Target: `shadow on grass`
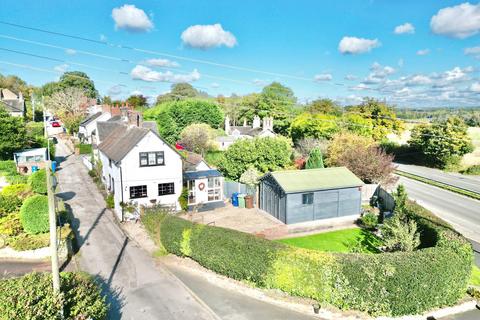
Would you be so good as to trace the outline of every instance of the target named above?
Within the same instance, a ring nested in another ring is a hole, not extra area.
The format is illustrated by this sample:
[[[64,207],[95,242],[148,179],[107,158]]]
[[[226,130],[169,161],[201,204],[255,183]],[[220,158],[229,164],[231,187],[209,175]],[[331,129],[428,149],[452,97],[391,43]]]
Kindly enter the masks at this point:
[[[365,229],[361,229],[360,235],[356,239],[352,241],[345,241],[343,244],[348,247],[350,252],[355,253],[381,253],[381,250],[378,250],[382,243],[382,242],[379,238],[370,231]]]

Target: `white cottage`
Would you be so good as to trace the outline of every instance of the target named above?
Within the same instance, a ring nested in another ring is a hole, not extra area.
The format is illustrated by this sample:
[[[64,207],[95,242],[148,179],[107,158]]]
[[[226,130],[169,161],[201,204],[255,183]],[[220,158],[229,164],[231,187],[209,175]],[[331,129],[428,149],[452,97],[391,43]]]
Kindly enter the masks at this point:
[[[180,209],[178,199],[182,190],[182,160],[180,154],[170,146],[152,129],[123,124],[118,122],[110,126],[108,134],[98,146],[99,156],[102,166],[102,179],[108,190],[114,195],[115,211],[119,219],[124,220],[126,213],[123,204],[128,204],[138,208],[141,204],[147,206],[157,204],[171,207],[176,210]]]
[[[248,125],[245,119],[243,125],[244,126],[233,126],[230,124],[230,120],[227,115],[225,118],[224,130],[225,129],[226,136],[217,137],[216,140],[220,150],[225,150],[232,144],[237,140],[242,138],[265,137],[275,137],[275,134],[273,130],[273,117],[266,117],[262,119],[262,123],[259,116],[255,116],[253,119],[252,125]]]
[[[100,111],[91,115],[84,120],[80,123],[79,130],[78,134],[81,141],[85,143],[90,143],[94,142],[92,136],[97,135],[97,122],[102,121],[106,121],[111,118],[111,114],[107,112],[100,112]]]

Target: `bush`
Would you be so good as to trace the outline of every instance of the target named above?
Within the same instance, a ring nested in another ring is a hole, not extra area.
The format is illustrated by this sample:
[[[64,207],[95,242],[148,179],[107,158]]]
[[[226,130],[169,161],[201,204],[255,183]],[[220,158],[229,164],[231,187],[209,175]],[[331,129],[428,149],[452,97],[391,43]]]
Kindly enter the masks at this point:
[[[480,175],[480,165],[474,165],[472,166],[471,166],[462,172],[463,174],[472,175]]]
[[[8,160],[6,161],[0,161],[0,176],[4,176],[7,182],[10,184],[26,183],[28,178],[28,176],[24,176],[19,174],[17,171],[16,165],[14,161]]]
[[[59,312],[63,309],[64,319],[92,319],[101,320],[107,318],[108,308],[105,299],[101,294],[101,290],[92,277],[84,273],[77,273],[63,272],[60,274],[61,292],[64,294],[60,297],[55,297],[51,283],[52,279],[50,273],[31,273],[19,278],[14,278],[0,281],[0,319],[4,320],[15,319],[58,319]]]
[[[381,230],[382,234],[382,238],[386,247],[389,252],[398,251],[411,252],[418,248],[421,242],[419,233],[417,231],[417,225],[415,221],[410,219],[405,220],[401,219],[397,214],[391,218],[382,226]]]
[[[0,235],[7,236],[14,236],[19,234],[22,230],[22,226],[19,218],[19,214],[15,212],[16,213],[11,213],[1,218],[0,219]]]
[[[28,178],[28,183],[31,188],[33,192],[40,194],[47,194],[46,172],[46,170],[45,169],[41,169],[31,174]]]
[[[108,194],[106,198],[106,204],[107,208],[111,209],[115,207],[114,198],[113,194]]]
[[[181,208],[183,211],[187,211],[188,209],[188,189],[183,187],[182,192],[178,200]]]
[[[371,230],[376,229],[376,228],[378,225],[378,216],[375,214],[371,212],[369,212],[365,214],[360,218],[360,224],[367,229]]]
[[[50,233],[34,234],[35,235],[30,234],[22,233],[18,235],[11,237],[7,239],[7,244],[15,250],[19,251],[32,250],[48,247],[50,243]],[[66,224],[60,228],[57,228],[57,234],[61,240],[65,240],[72,237],[73,233],[69,225]]]
[[[386,253],[373,255],[328,253],[290,247],[282,244],[255,237],[249,234],[222,228],[197,224],[174,216],[161,213],[147,212],[142,220],[151,236],[170,253],[191,258],[206,268],[238,280],[248,281],[262,287],[279,289],[293,295],[317,300],[321,304],[330,304],[342,309],[354,309],[376,315],[399,316],[409,314],[417,314],[434,308],[455,304],[465,293],[470,276],[473,256],[470,244],[458,234],[438,224],[429,225],[436,234],[435,247],[409,252]]]
[[[21,207],[20,212],[20,218],[23,228],[27,233],[32,234],[44,233],[49,231],[48,203],[48,197],[43,195],[36,195],[29,198],[25,201]]]
[[[9,185],[3,188],[0,194],[0,216],[10,213],[18,211],[24,199],[31,195],[31,191],[29,186],[25,184],[12,184],[14,185]]]
[[[92,145],[90,144],[77,144],[76,147],[79,148],[79,153],[82,154],[91,154],[92,152]]]

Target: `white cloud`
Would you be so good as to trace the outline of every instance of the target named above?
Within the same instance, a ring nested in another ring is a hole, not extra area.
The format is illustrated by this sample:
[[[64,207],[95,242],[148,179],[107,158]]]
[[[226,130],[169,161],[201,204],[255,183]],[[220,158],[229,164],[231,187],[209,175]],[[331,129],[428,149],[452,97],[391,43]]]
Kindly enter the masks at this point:
[[[430,53],[430,49],[420,49],[422,50],[418,50],[416,53],[416,54],[421,56],[428,55]]]
[[[383,66],[378,63],[379,62],[374,62],[370,68],[371,72],[368,76],[369,77],[365,78],[363,82],[366,84],[373,84],[382,82],[386,77],[396,72],[396,71],[393,67],[389,66]]]
[[[477,93],[480,93],[480,82],[474,82],[476,83],[472,83],[470,87],[470,91]]]
[[[472,67],[468,67],[463,69],[459,67],[456,67],[451,70],[446,71],[442,76],[444,80],[451,81],[467,80],[467,74],[473,72],[473,68]]]
[[[163,67],[177,67],[181,66],[177,62],[166,59],[149,59],[145,61],[145,64],[152,66]]]
[[[474,57],[475,59],[479,59],[480,61],[480,46],[475,46],[477,47],[473,47],[465,48],[464,50],[464,54],[470,56]]]
[[[67,64],[61,64],[63,65],[58,65],[54,67],[54,70],[60,73],[63,73],[67,71],[70,66]]]
[[[270,81],[259,79],[255,79],[252,81],[254,85],[258,86],[262,86],[262,87],[268,84],[269,82]]]
[[[343,78],[346,80],[352,81],[358,79],[358,77],[354,75],[350,74],[347,75]]]
[[[133,90],[135,91],[131,91],[130,94],[131,95],[143,95],[143,92],[139,90]]]
[[[212,25],[197,25],[191,26],[182,32],[181,37],[184,44],[190,47],[195,48],[206,49],[214,47],[218,47],[223,45],[227,47],[231,48],[237,45],[237,41],[234,35],[230,31],[225,31],[221,25],[217,23]]]
[[[118,8],[114,8],[112,11],[112,17],[115,22],[115,29],[124,29],[131,32],[143,32],[150,31],[154,27],[153,23],[147,15],[143,10],[138,8],[134,5],[126,4]]]
[[[136,65],[130,72],[132,79],[137,80],[141,80],[149,82],[168,82],[173,83],[188,82],[192,82],[200,79],[200,73],[195,68],[191,73],[185,74],[175,74],[170,71],[165,72],[161,72],[155,71],[147,67],[140,65]]]
[[[338,50],[343,54],[359,54],[369,52],[373,49],[380,46],[382,44],[376,39],[369,39],[345,36],[341,40],[338,46]]]
[[[409,77],[406,81],[406,85],[412,86],[416,86],[427,85],[432,83],[432,81],[428,76],[422,75],[416,75]]]
[[[65,49],[65,53],[68,55],[75,55],[77,53],[76,50],[68,48],[69,49]]]
[[[123,91],[123,90],[121,85],[116,85],[111,87],[110,87],[107,92],[109,96],[116,96],[120,95]]]
[[[410,23],[404,23],[404,24],[396,26],[394,30],[394,33],[397,34],[411,34],[415,33],[415,29],[414,26]]]
[[[480,3],[476,4],[477,5],[466,2],[465,3],[450,7],[447,7],[440,10],[431,18],[430,25],[432,31],[437,34],[458,38],[465,38],[477,34],[480,30]]]
[[[322,73],[324,74],[318,74],[314,76],[314,80],[317,81],[331,81],[333,78],[331,74],[327,73]]]
[[[363,83],[361,83],[355,86],[349,87],[349,90],[356,91],[362,91],[369,90],[370,88],[370,87]]]
[[[215,83],[211,83],[211,87],[216,89],[217,88],[221,87],[220,86],[220,84],[213,82]]]

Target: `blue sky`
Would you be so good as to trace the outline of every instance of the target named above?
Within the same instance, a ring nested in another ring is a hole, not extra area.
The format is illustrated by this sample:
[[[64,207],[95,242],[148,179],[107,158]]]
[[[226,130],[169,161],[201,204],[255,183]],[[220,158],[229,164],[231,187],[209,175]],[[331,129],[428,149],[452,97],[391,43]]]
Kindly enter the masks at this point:
[[[456,1],[359,1],[252,1],[86,1],[20,1],[2,0],[1,21],[78,36],[105,42],[96,43],[0,24],[0,48],[47,57],[51,60],[0,50],[0,74],[15,74],[36,85],[56,80],[63,70],[79,70],[87,72],[94,81],[101,94],[121,98],[139,92],[152,97],[168,91],[173,82],[188,81],[195,87],[212,95],[257,92],[270,81],[278,81],[292,88],[301,102],[321,97],[331,98],[345,104],[358,102],[363,96],[375,96],[401,106],[453,106],[480,105],[480,3]],[[133,49],[119,48],[119,44]]]

